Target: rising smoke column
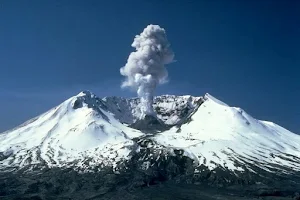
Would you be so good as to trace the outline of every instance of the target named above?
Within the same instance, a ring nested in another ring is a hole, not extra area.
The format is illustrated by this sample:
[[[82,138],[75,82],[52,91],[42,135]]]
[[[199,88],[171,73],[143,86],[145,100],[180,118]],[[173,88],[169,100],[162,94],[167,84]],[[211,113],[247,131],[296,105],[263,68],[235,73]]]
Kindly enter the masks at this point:
[[[153,101],[154,92],[158,84],[162,84],[166,82],[168,74],[165,65],[171,63],[174,57],[174,54],[170,47],[170,44],[167,39],[166,33],[164,29],[157,25],[148,25],[141,34],[136,36],[131,46],[137,50],[131,53],[128,58],[126,65],[120,69],[120,74],[126,77],[125,81],[122,83],[122,87],[130,87],[136,89],[138,95],[141,99],[141,107],[142,117],[146,115],[150,115],[155,116],[152,105]]]

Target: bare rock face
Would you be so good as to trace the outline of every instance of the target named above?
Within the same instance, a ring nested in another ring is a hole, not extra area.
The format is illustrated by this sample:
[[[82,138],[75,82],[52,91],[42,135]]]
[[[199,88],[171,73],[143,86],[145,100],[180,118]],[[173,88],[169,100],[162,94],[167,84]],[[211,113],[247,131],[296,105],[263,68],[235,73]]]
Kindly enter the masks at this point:
[[[168,129],[168,126],[166,125],[159,119],[154,116],[150,115],[145,115],[143,118],[139,119],[137,119],[134,123],[129,126],[132,128],[133,128],[144,131],[149,132],[157,132],[162,131]]]

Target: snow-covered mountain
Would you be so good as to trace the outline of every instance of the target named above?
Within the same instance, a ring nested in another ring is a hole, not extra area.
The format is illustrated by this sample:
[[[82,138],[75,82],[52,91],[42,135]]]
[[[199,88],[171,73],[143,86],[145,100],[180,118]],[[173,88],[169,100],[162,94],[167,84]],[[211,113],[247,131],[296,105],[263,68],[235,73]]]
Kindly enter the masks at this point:
[[[154,132],[133,128],[132,124],[136,123],[140,118],[139,98],[127,99],[116,97],[106,97],[102,99],[97,97],[89,91],[84,91],[45,113],[28,121],[12,130],[0,134],[0,169],[5,171],[23,169],[29,170],[58,167],[63,168],[70,167],[82,171],[86,171],[111,165],[115,171],[121,170],[120,166],[133,160],[141,163],[140,168],[148,169],[163,162],[169,157],[179,156],[192,159],[193,173],[198,174],[203,170],[223,169],[236,174],[246,172],[257,174],[262,171],[279,174],[292,174],[300,171],[300,136],[289,131],[271,122],[256,120],[241,109],[236,107],[231,107],[208,94],[202,97],[165,95],[156,97],[153,106],[159,120],[164,124],[165,128]]]

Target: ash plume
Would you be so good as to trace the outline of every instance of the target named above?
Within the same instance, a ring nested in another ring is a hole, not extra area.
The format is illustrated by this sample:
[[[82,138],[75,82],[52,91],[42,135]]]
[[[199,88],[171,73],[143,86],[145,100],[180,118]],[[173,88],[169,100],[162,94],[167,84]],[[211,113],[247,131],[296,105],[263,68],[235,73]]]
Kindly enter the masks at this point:
[[[167,82],[168,74],[165,65],[173,62],[174,54],[170,47],[170,43],[168,42],[165,30],[158,25],[148,25],[143,31],[140,35],[135,36],[134,40],[131,46],[137,49],[129,55],[126,65],[120,69],[120,74],[126,77],[126,78],[121,87],[128,87],[132,88],[136,90],[138,95],[141,99],[141,108],[142,116],[149,115],[156,116],[153,110],[152,106],[154,93],[157,85]]]

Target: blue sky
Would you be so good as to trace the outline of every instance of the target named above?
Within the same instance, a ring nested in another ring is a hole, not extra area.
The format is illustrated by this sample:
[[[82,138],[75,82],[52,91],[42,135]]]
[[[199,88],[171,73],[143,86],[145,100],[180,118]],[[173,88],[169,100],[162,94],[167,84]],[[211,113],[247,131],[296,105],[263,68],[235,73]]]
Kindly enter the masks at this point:
[[[254,117],[275,122],[295,132],[300,133],[300,84],[299,80],[300,70],[300,2],[294,0],[288,1],[248,0],[211,1],[189,0],[185,1],[151,0],[74,1],[34,0],[27,1],[5,0],[0,2],[0,111],[0,132],[11,128],[47,110],[83,90],[88,89],[100,96],[135,96],[135,93],[120,89],[120,84],[123,78],[118,71],[125,64],[129,53],[134,50],[130,46],[135,35],[140,33],[148,24],[158,24],[166,29],[168,37],[174,51],[177,62],[168,66],[169,76],[169,83],[158,88],[157,94],[189,94],[200,96],[207,92],[230,105],[241,107]]]

